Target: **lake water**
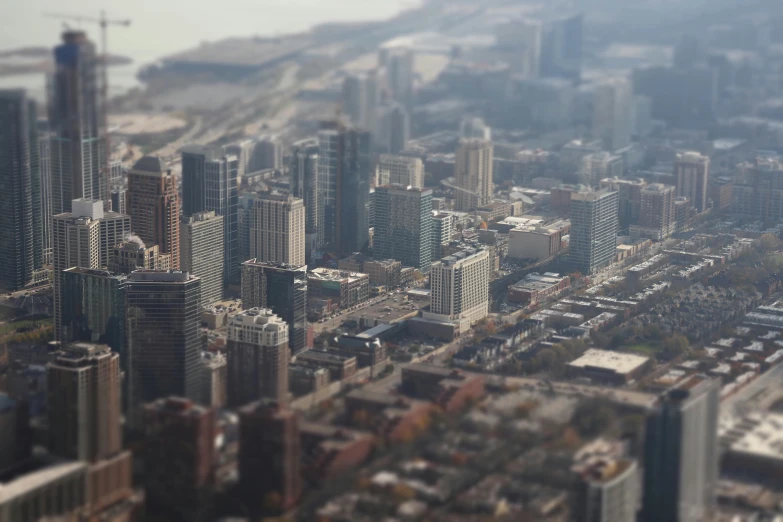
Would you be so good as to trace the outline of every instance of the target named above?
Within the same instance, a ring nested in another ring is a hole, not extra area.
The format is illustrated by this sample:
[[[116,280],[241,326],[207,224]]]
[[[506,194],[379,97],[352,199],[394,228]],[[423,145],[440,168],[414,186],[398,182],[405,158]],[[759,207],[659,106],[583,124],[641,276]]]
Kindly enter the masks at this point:
[[[205,41],[212,41],[233,36],[269,36],[304,31],[316,24],[331,21],[356,21],[388,18],[402,10],[418,5],[416,0],[139,0],[132,2],[101,0],[2,0],[0,4],[0,20],[4,21],[0,36],[0,50],[29,46],[53,46],[57,44],[64,23],[87,30],[91,38],[98,43],[100,36],[97,25],[46,17],[46,13],[89,16],[98,16],[101,9],[105,9],[111,19],[132,19],[131,27],[113,27],[109,29],[109,48],[112,53],[127,56],[134,60],[133,65],[110,68],[110,81],[113,94],[121,93],[138,84],[135,76],[138,68],[161,57],[196,46]],[[0,77],[0,88],[25,87],[35,98],[44,99],[44,77],[40,74]]]

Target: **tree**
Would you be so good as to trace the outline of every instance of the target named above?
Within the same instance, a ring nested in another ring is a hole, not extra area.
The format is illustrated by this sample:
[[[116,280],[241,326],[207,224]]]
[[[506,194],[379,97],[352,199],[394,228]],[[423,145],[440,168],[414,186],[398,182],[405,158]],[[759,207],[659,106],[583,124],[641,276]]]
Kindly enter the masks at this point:
[[[771,234],[762,234],[755,243],[757,249],[762,253],[766,253],[779,251],[783,243],[780,239]]]
[[[668,358],[675,358],[687,352],[689,345],[688,339],[683,335],[676,333],[663,340],[663,353]]]

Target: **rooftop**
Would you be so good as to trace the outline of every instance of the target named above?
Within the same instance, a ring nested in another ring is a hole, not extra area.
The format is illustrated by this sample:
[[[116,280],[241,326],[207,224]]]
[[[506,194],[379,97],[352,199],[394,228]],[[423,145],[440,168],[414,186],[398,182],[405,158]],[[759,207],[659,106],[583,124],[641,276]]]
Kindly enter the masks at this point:
[[[369,275],[356,272],[351,272],[342,270],[325,268],[321,267],[308,272],[308,279],[316,280],[329,281],[351,282],[363,279],[369,279]]]
[[[740,426],[736,427],[737,432],[733,434],[735,439],[730,446],[730,452],[750,455],[774,460],[783,463],[783,414],[763,412],[753,412],[743,420]]]
[[[649,361],[649,358],[637,355],[594,349],[589,349],[579,358],[569,363],[569,367],[584,368],[588,367],[606,369],[622,374],[631,373]]]

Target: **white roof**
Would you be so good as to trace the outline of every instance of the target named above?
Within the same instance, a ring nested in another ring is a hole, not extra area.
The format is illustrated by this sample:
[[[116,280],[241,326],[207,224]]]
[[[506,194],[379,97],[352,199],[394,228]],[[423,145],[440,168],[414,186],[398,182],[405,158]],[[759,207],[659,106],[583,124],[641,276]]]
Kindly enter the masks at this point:
[[[569,366],[580,368],[591,367],[601,368],[613,371],[620,374],[626,374],[634,371],[649,361],[648,357],[611,351],[593,349],[589,349],[579,358],[569,363]]]
[[[734,453],[748,454],[758,457],[763,457],[783,463],[783,414],[764,412],[754,412],[747,417],[748,424],[752,425],[745,434],[730,446],[730,451]]]

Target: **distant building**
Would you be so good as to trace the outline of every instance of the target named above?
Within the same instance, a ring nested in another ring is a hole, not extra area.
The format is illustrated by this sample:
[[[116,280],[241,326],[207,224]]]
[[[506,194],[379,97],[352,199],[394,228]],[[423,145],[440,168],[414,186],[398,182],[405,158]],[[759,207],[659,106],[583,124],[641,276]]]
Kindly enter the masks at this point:
[[[213,211],[195,213],[189,216],[183,216],[181,225],[182,235],[180,266],[184,272],[189,272],[201,279],[201,301],[202,307],[220,300],[223,296],[224,250],[224,217],[217,215]]]
[[[398,154],[406,148],[410,139],[410,116],[406,108],[398,104],[391,104],[378,109],[379,112],[376,123],[378,137],[376,143],[377,148],[389,154]]]
[[[176,177],[170,169],[166,169],[162,160],[157,157],[145,156],[138,160],[128,174],[127,204],[134,232],[146,245],[158,245],[162,253],[172,255],[172,269],[179,269],[180,257],[180,202]]]
[[[442,259],[433,265],[430,273],[431,289],[431,306],[430,315],[434,318],[446,321],[457,321],[466,325],[465,329],[487,316],[489,309],[489,284],[490,272],[488,251],[467,249]]]
[[[365,274],[324,268],[317,268],[307,274],[308,288],[308,299],[328,299],[338,308],[348,308],[369,299],[369,276]]]
[[[216,422],[214,409],[201,406],[182,398],[168,397],[147,404],[143,407],[145,440],[143,451],[145,470],[146,501],[150,514],[156,514],[174,522],[207,522],[213,520],[212,489],[214,485]]]
[[[441,246],[451,241],[453,216],[452,215],[435,211],[434,210],[432,217],[432,261],[435,262],[441,258]]]
[[[618,178],[623,175],[625,168],[623,157],[603,151],[586,155],[582,160],[580,172],[582,177],[582,182],[592,186],[598,185],[600,181],[606,178]]]
[[[246,309],[253,308],[269,309],[287,323],[289,343],[291,354],[299,353],[308,347],[307,334],[307,318],[308,280],[306,267],[262,262],[252,259],[242,264],[241,293],[243,305]]]
[[[760,157],[751,162],[745,162],[738,165],[739,174],[733,187],[732,208],[732,213],[740,217],[760,220],[766,223],[776,223],[783,220],[783,163],[775,159]],[[713,197],[713,202],[717,198]]]
[[[128,327],[128,346],[131,364],[129,392],[131,407],[172,395],[182,396],[200,400],[201,394],[201,342],[199,329],[200,321],[200,279],[183,272],[167,271],[136,271],[129,276],[126,288]]]
[[[421,158],[381,154],[376,170],[376,186],[389,185],[401,185],[406,187],[423,188],[424,170]]]
[[[616,250],[618,193],[604,190],[597,192],[586,191],[572,193],[570,209],[570,219],[571,225],[569,247],[569,261],[574,269],[586,275],[591,275],[600,269],[607,266],[613,262]]]
[[[255,172],[265,169],[269,169],[282,170],[283,156],[282,144],[276,136],[261,136],[256,142],[253,148],[252,155],[248,166],[245,172]]]
[[[373,251],[378,258],[384,259],[388,258],[400,260],[403,265],[415,267],[423,273],[428,273],[431,265],[432,243],[432,191],[398,185],[385,185],[376,188],[375,196],[376,208],[376,222],[373,243]]]
[[[238,182],[237,178],[238,162],[237,157],[232,155],[224,155],[221,149],[198,146],[189,146],[182,149],[182,194],[183,216],[189,216],[198,212],[213,211],[224,218],[224,283],[238,279],[239,275],[238,198]]]
[[[271,509],[275,511],[285,511],[293,507],[298,501],[302,491],[301,476],[301,445],[298,414],[280,404],[271,401],[251,403],[239,409],[239,489],[244,502],[251,513],[256,514],[263,510],[269,513],[269,500],[273,494],[279,499],[279,504]]]
[[[340,260],[337,265],[339,270],[350,272],[356,272],[368,274],[369,280],[371,286],[382,286],[389,290],[400,286],[401,271],[402,265],[400,261],[393,259],[382,259],[376,260],[368,257],[361,253],[357,253]]]
[[[226,406],[227,402],[227,361],[226,356],[218,352],[202,352],[201,363],[202,361],[202,397],[201,402],[209,407],[222,408]]]
[[[455,174],[456,182],[456,200],[455,209],[459,211],[471,211],[490,203],[493,192],[493,179],[492,175],[493,163],[493,146],[491,142],[480,140],[462,140],[456,154]]]
[[[237,175],[240,180],[248,173],[262,169],[259,168],[254,168],[253,159],[254,151],[256,146],[256,142],[250,139],[238,142],[222,147],[227,155],[232,155],[237,157]],[[260,167],[264,168],[268,167]]]
[[[523,225],[509,230],[508,256],[517,259],[534,259],[538,260],[547,259],[559,253],[563,247],[563,242],[570,230],[570,223],[565,220],[547,225]]]
[[[607,150],[614,151],[630,145],[632,130],[633,85],[628,77],[617,77],[602,81],[593,87],[592,98],[593,98],[592,133],[594,139],[601,140]]]
[[[645,461],[641,521],[648,522],[664,520],[678,522],[697,522],[710,517],[716,505],[716,489],[718,480],[719,452],[717,437],[720,394],[720,381],[708,379],[703,376],[693,376],[667,393],[655,410],[647,417],[645,444]]]
[[[302,200],[291,196],[272,193],[259,194],[251,211],[250,234],[250,255],[260,261],[275,263],[284,263],[299,266],[306,264],[305,246],[306,214],[304,205]]]
[[[675,205],[675,186],[660,184],[650,184],[641,191],[641,199],[640,218],[637,226],[632,225],[629,232],[632,236],[649,238],[655,240],[662,240],[669,237],[674,233],[676,226]]]
[[[710,161],[708,156],[701,155],[697,152],[685,152],[683,153],[678,153],[674,165],[674,173],[676,180],[676,196],[681,197],[687,197],[691,199],[697,212],[702,212],[706,210],[708,202],[707,193],[707,189],[709,181],[709,167]]]
[[[402,370],[402,378],[400,389],[402,393],[420,399],[430,401],[436,404],[446,412],[457,412],[470,403],[481,399],[485,393],[483,376],[467,375],[459,371],[427,364],[412,364]]]
[[[314,253],[322,246],[318,240],[319,229],[323,223],[323,200],[319,183],[319,170],[320,152],[316,140],[305,140],[294,144],[291,154],[291,164],[289,169],[291,193],[294,197],[302,200],[305,210],[305,256],[308,263],[312,261]]]
[[[618,226],[621,230],[625,230],[631,225],[638,224],[641,216],[642,191],[647,187],[647,182],[641,179],[621,178],[614,177],[601,179],[599,188],[618,192]]]
[[[171,256],[167,254],[161,254],[158,245],[147,246],[136,236],[127,236],[123,242],[116,245],[112,250],[112,255],[107,269],[116,274],[129,274],[134,271],[139,269],[154,270],[167,270],[171,269]]]
[[[239,407],[261,399],[272,399],[285,403],[288,397],[288,365],[291,354],[289,349],[288,326],[282,319],[267,309],[251,308],[230,318],[228,326],[227,356],[228,366],[228,404],[232,407]]]
[[[533,305],[538,303],[549,297],[556,295],[563,291],[570,286],[570,277],[552,273],[547,273],[543,274],[531,273],[526,276],[521,280],[509,287],[508,292],[508,301]]]
[[[485,123],[483,119],[473,117],[475,118],[465,118],[461,120],[459,128],[459,138],[466,140],[478,140],[491,141],[492,137],[492,129]]]

